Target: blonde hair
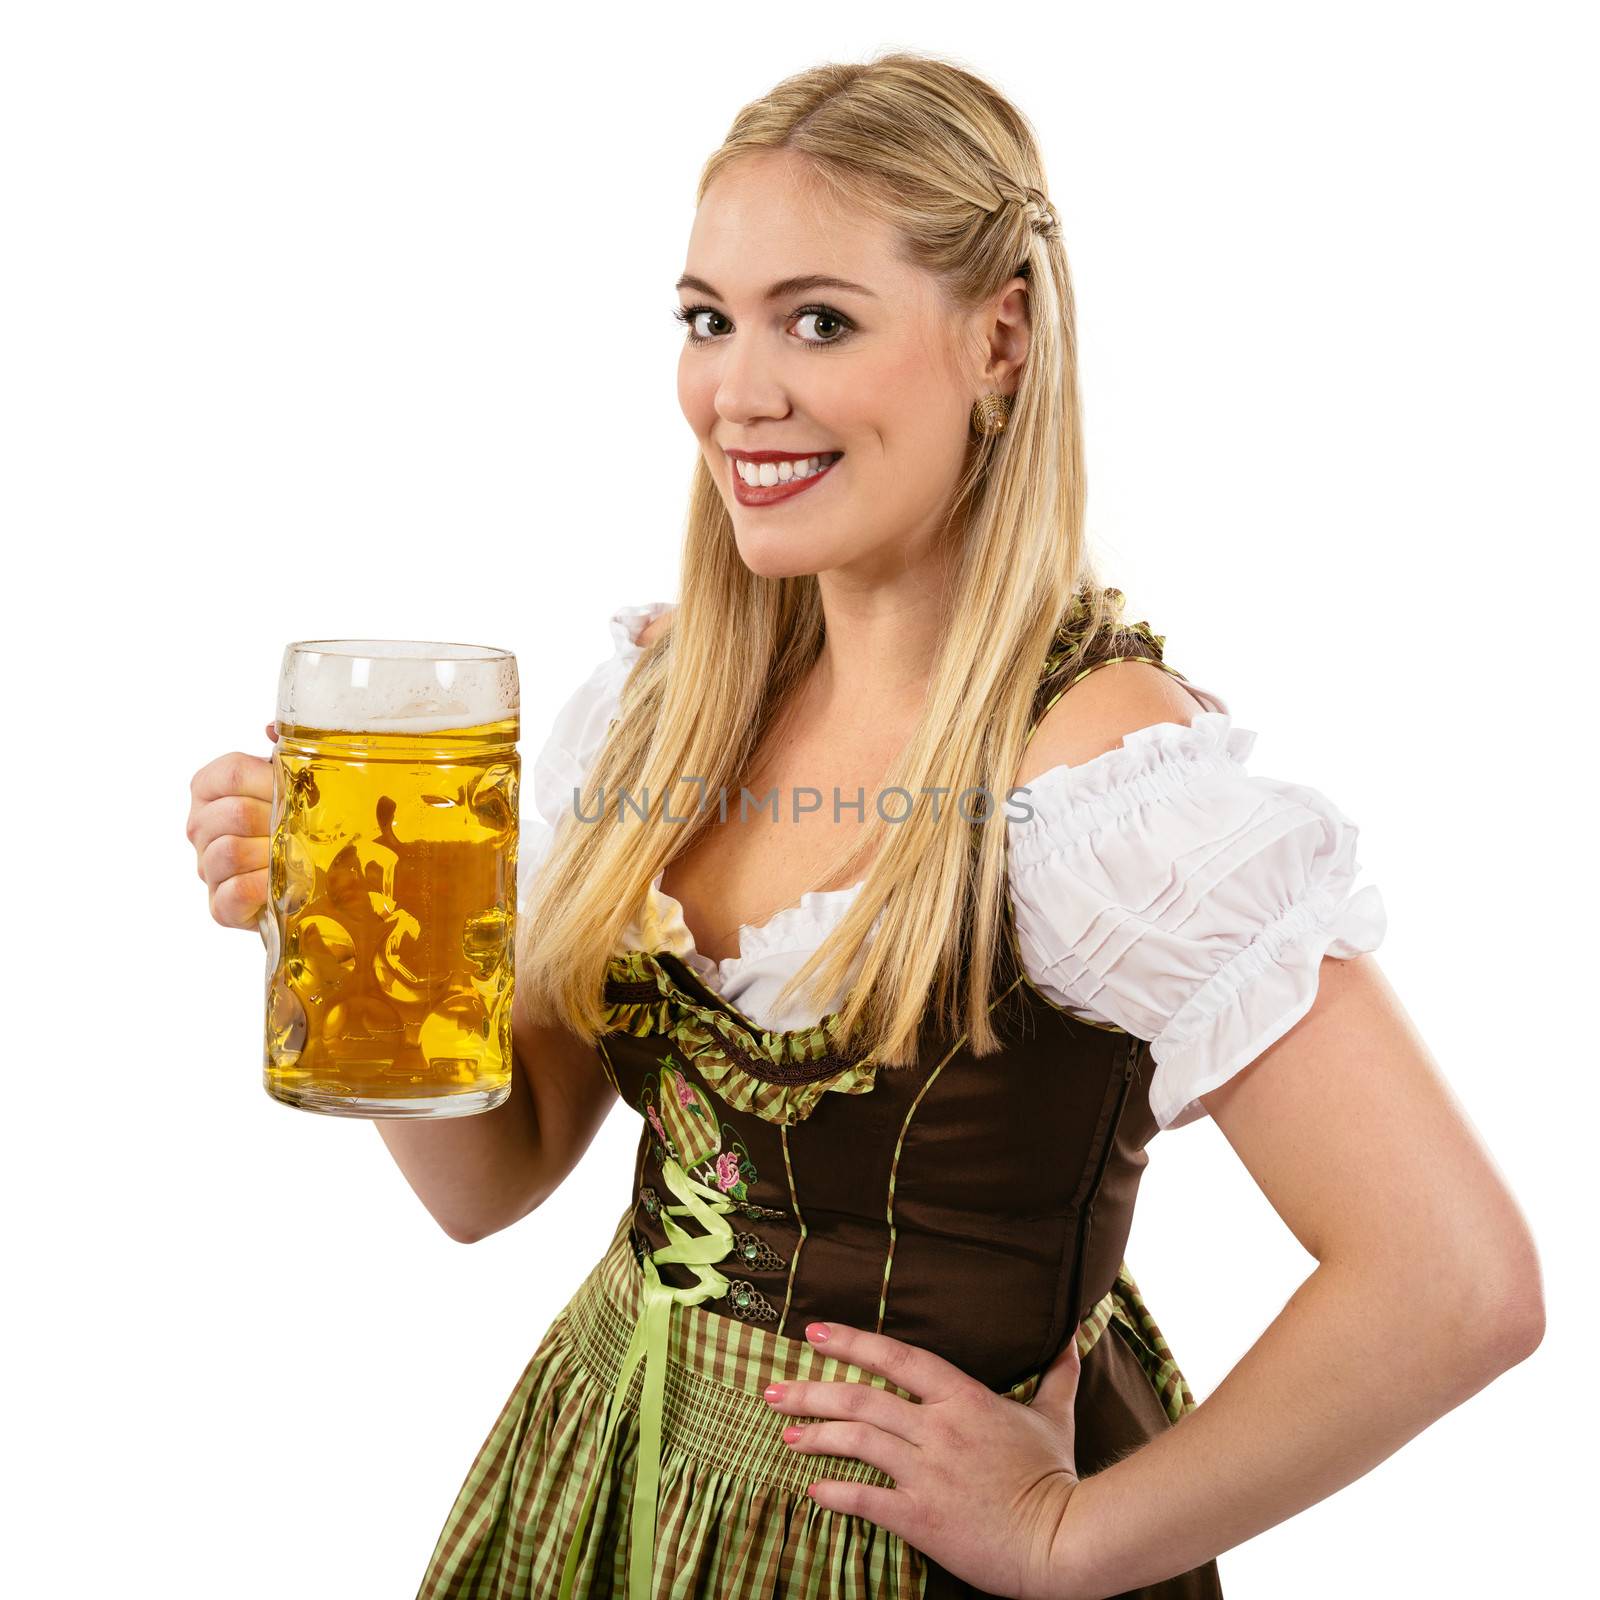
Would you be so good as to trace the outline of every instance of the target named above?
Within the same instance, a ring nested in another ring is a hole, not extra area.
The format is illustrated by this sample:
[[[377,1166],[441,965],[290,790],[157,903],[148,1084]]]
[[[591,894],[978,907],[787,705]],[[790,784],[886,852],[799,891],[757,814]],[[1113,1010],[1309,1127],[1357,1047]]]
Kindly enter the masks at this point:
[[[1021,271],[1029,285],[1031,342],[1004,433],[975,439],[951,503],[947,530],[961,530],[952,561],[949,608],[920,720],[887,782],[921,797],[903,822],[874,817],[837,855],[824,882],[878,847],[847,915],[782,991],[834,995],[862,967],[831,1025],[851,1048],[887,1066],[912,1064],[926,1012],[981,1056],[999,1047],[988,1009],[1007,915],[1005,805],[1026,739],[1043,662],[1076,609],[1086,642],[1100,637],[1113,612],[1084,544],[1085,492],[1073,292],[1036,142],[1026,118],[996,89],[960,66],[925,54],[894,52],[863,63],[821,65],[788,77],[741,111],[701,174],[696,200],[729,165],[754,152],[796,151],[828,192],[892,226],[906,258],[933,276],[956,311],[976,307]],[[656,874],[715,818],[714,800],[695,824],[663,821],[658,800],[682,813],[695,802],[681,775],[700,777],[708,797],[726,789],[731,807],[764,736],[821,651],[824,619],[816,576],[761,578],[741,562],[726,506],[702,458],[697,458],[689,500],[679,605],[629,677],[617,719],[586,781],[581,809],[593,818],[600,796],[648,797],[649,817],[630,826],[585,826],[566,815],[518,923],[518,999],[539,1022],[556,1020],[586,1039],[604,1032],[607,962]],[[954,796],[983,785],[996,826],[949,824],[962,814],[946,802],[936,821],[923,786]]]

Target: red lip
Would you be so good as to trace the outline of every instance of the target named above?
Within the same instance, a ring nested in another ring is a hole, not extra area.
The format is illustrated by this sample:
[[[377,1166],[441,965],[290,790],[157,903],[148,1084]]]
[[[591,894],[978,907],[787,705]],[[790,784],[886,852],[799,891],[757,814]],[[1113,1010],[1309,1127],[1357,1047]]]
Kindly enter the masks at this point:
[[[802,479],[794,479],[769,486],[754,486],[747,484],[731,460],[729,468],[736,500],[742,506],[761,507],[794,497],[826,479],[843,459],[841,454],[835,461]],[[762,452],[759,457],[753,453],[743,457],[748,460],[766,459],[775,461],[807,459],[803,456],[792,456],[777,452]]]

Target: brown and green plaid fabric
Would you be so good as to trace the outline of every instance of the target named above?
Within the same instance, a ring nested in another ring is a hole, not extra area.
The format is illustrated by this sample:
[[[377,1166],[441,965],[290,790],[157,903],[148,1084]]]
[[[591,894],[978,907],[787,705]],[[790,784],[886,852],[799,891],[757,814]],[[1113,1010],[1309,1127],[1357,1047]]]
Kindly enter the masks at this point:
[[[786,1600],[903,1600],[924,1595],[926,1571],[922,1554],[875,1523],[820,1507],[804,1491],[824,1478],[891,1486],[894,1480],[861,1460],[795,1451],[781,1441],[781,1427],[800,1419],[775,1413],[761,1397],[768,1382],[805,1380],[865,1382],[906,1395],[886,1378],[759,1326],[686,1305],[675,1309],[669,1334],[654,1597],[783,1594]],[[631,1240],[631,1209],[623,1214],[607,1252],[548,1330],[478,1453],[436,1544],[416,1600],[527,1600],[556,1594],[570,1531],[596,1474],[600,1479],[574,1592],[585,1597],[626,1594],[631,1484],[637,1450],[642,1368],[630,1380],[610,1460],[600,1456],[606,1409],[641,1303],[640,1265]],[[1114,1319],[1127,1334],[1174,1420],[1196,1404],[1127,1268],[1078,1327],[1079,1355],[1087,1355]],[[1032,1399],[1043,1373],[1036,1373],[1005,1391],[1024,1404]]]
[[[1158,1326],[1142,1297],[1127,1265],[1123,1261],[1112,1293],[1116,1301],[1113,1315],[1121,1331],[1150,1379],[1171,1421],[1175,1423],[1196,1407],[1197,1403]]]

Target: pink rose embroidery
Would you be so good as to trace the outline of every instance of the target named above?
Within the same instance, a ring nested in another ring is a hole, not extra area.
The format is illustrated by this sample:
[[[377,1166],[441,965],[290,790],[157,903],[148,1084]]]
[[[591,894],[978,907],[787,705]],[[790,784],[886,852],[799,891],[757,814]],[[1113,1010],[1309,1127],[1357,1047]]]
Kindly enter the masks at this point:
[[[740,1182],[740,1165],[737,1153],[732,1151],[724,1151],[718,1158],[716,1164],[716,1180],[719,1187],[724,1193],[732,1189]]]
[[[663,1126],[654,1106],[649,1106],[646,1108],[648,1119],[664,1145],[667,1141],[667,1137]]]
[[[685,1079],[679,1078],[677,1082],[677,1092],[681,1105],[687,1108],[695,1105],[695,1095]]]

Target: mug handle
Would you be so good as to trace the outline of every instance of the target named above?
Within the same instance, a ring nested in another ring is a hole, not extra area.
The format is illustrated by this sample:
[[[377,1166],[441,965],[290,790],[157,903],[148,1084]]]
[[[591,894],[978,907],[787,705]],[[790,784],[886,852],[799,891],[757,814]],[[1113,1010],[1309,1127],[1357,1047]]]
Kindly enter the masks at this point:
[[[272,948],[268,930],[270,925],[270,909],[265,905],[256,922],[256,928],[266,950],[270,953]],[[273,815],[273,826],[276,827],[277,811],[277,774],[278,762],[272,761],[274,780]],[[267,726],[269,739],[275,746],[277,742],[276,717]]]

